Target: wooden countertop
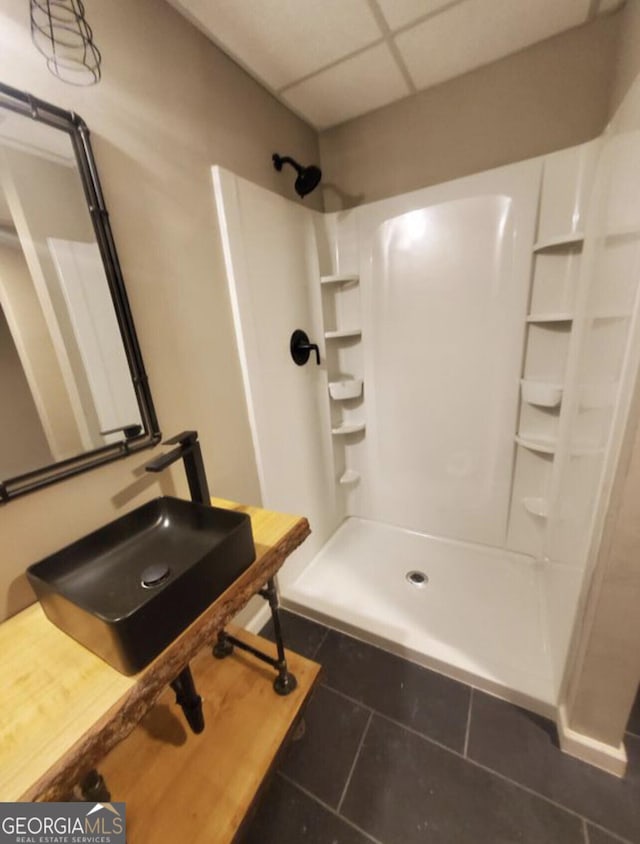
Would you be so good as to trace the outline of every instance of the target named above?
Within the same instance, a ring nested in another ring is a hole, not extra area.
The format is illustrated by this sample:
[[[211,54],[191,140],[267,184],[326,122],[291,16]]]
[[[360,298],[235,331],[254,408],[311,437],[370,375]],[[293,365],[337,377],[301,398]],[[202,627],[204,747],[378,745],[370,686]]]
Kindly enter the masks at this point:
[[[85,772],[93,767],[136,726],[157,700],[165,688],[203,647],[215,640],[217,634],[282,565],[285,560],[311,533],[306,519],[212,498],[213,505],[241,511],[250,514],[257,555],[254,562],[233,585],[223,594],[144,670],[130,677],[121,674],[59,630],[47,620],[38,603],[34,604],[0,625],[0,801],[61,800]]]
[[[206,727],[199,736],[191,733],[170,689],[165,689],[158,701],[136,728],[101,761],[99,768],[114,801],[126,801],[127,841],[131,844],[175,844],[182,841],[191,844],[230,844],[236,840],[243,823],[251,820],[251,812],[265,780],[297,722],[318,678],[320,666],[298,654],[287,652],[288,669],[295,675],[298,685],[290,695],[282,698],[273,691],[274,670],[247,653],[238,650],[223,660],[215,660],[208,649],[204,649],[191,661],[191,668],[203,705]],[[252,646],[275,656],[275,645],[243,630],[239,632],[230,627],[230,631]]]

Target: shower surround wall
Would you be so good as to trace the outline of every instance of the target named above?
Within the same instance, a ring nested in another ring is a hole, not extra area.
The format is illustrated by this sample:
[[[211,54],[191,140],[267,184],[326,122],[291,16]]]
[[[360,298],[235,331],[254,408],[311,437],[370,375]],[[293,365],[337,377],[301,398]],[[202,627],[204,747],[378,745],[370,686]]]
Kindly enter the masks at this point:
[[[313,356],[305,367],[295,366],[289,352],[289,339],[295,328],[305,329],[313,342],[322,336],[319,283],[319,246],[323,241],[323,215],[284,199],[218,167],[212,168],[229,288],[263,504],[275,510],[307,513],[313,525],[311,537],[289,558],[290,569],[298,572],[318,552],[346,514],[338,514],[332,466],[329,415],[325,368],[316,367]]]
[[[518,383],[528,297],[528,281],[541,167],[539,161],[521,164],[362,207],[337,218],[336,271],[359,274],[365,391],[364,408],[367,426],[361,447],[354,456],[362,478],[349,509],[351,514],[426,533],[495,546],[504,546],[513,457],[513,440],[518,404]]]
[[[587,460],[573,439],[579,363],[587,355],[582,324],[590,276],[582,259],[587,202],[598,157],[598,142],[334,214],[321,215],[276,196],[216,167],[214,180],[240,353],[265,506],[307,513],[315,538],[280,575],[283,597],[290,606],[436,668],[545,713],[554,713],[589,544],[575,541],[576,534],[589,534],[611,426],[620,371],[588,383],[604,410],[580,420],[580,431],[589,437]],[[322,366],[295,367],[288,354],[288,338],[295,328],[304,328],[321,348]],[[624,348],[629,344],[628,318],[594,347],[598,361],[613,335]],[[330,398],[329,384],[362,382],[353,399]],[[577,484],[585,505],[567,521],[562,511]],[[430,579],[422,590],[408,583],[404,575],[415,568]]]

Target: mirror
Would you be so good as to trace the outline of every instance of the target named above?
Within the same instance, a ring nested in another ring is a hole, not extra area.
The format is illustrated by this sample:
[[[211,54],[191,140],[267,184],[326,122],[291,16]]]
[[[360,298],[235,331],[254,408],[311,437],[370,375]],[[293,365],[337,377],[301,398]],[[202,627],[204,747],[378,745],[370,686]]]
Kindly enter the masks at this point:
[[[106,211],[86,126],[79,117],[0,83],[0,502],[149,446],[161,439]]]

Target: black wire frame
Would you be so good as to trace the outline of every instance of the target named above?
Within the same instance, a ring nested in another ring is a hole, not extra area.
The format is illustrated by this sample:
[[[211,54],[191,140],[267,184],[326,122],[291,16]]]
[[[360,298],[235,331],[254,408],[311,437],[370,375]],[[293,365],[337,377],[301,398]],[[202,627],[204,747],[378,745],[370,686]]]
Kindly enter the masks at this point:
[[[75,153],[84,192],[105,271],[141,415],[142,427],[140,433],[118,442],[89,451],[12,478],[0,479],[0,504],[78,474],[125,457],[156,444],[162,439],[128,299],[91,144],[89,129],[79,116],[0,82],[0,107],[20,114],[65,132],[69,135]]]
[[[45,57],[47,66],[51,73],[66,83],[78,86],[97,84],[101,78],[101,54],[93,40],[93,32],[86,19],[85,10],[82,0],[30,0],[30,22],[32,41],[37,50]]]

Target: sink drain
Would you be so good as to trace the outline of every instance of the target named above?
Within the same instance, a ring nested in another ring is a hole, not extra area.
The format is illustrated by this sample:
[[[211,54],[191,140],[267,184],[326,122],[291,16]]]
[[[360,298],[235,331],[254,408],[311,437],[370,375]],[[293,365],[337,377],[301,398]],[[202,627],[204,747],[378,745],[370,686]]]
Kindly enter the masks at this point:
[[[424,588],[428,583],[428,576],[424,573],[420,571],[416,570],[411,570],[406,575],[406,580],[413,586],[417,588]]]
[[[149,565],[142,573],[141,578],[141,586],[148,589],[161,585],[169,576],[171,571],[168,565],[162,563]]]

